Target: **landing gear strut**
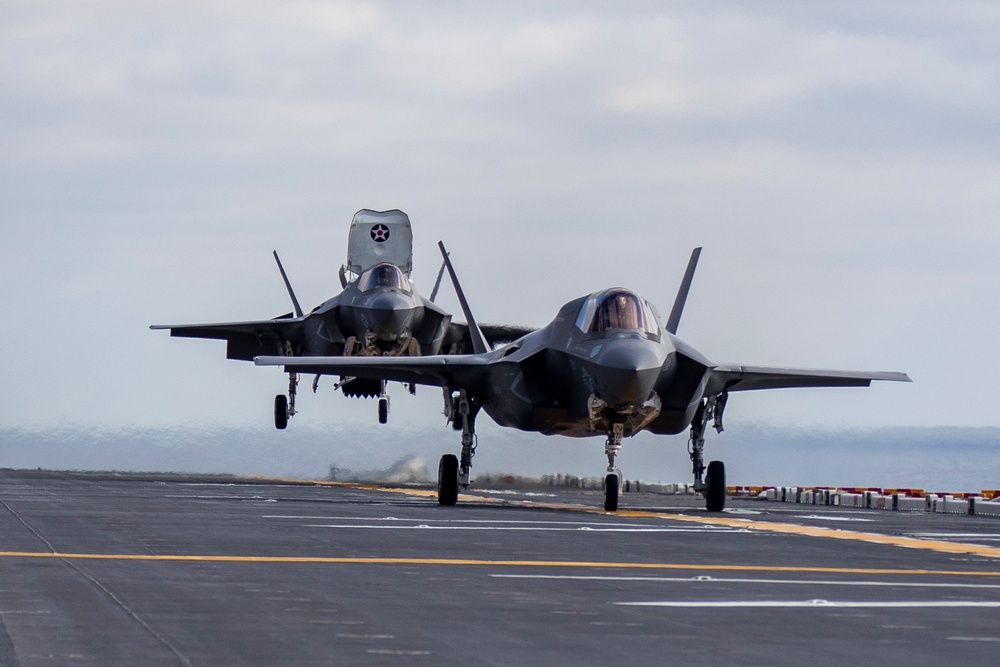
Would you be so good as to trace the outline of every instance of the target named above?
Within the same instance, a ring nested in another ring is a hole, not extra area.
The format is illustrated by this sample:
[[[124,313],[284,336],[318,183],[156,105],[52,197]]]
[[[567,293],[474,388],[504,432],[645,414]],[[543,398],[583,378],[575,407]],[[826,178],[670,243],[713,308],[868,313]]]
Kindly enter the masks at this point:
[[[711,461],[706,472],[703,455],[705,440],[705,431],[710,420],[718,433],[723,431],[722,417],[728,395],[725,391],[715,396],[702,399],[692,420],[689,447],[689,452],[692,463],[695,491],[704,494],[707,511],[718,512],[723,510],[726,497],[725,468],[721,461]]]
[[[615,465],[615,459],[622,445],[624,429],[624,423],[612,423],[609,429],[605,449],[608,460],[607,474],[605,478],[605,495],[604,510],[610,512],[617,511],[620,492],[622,472]]]
[[[439,466],[438,489],[438,499],[440,505],[452,505],[456,503],[459,488],[466,490],[470,483],[472,460],[475,454],[477,443],[475,431],[475,420],[480,407],[474,397],[469,397],[465,390],[460,390],[457,397],[451,395],[451,391],[445,391],[445,405],[448,418],[456,428],[462,430],[462,446],[460,459],[451,453],[442,456]]]

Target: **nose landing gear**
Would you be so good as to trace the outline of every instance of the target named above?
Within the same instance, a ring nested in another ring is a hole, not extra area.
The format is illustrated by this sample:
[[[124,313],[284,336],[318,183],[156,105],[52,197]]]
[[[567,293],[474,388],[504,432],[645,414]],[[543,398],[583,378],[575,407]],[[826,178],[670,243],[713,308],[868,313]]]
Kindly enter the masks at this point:
[[[615,459],[621,448],[624,430],[624,423],[612,423],[608,431],[608,436],[605,447],[605,452],[608,458],[608,466],[605,481],[605,494],[604,509],[608,512],[617,512],[620,493],[622,473],[615,465]]]

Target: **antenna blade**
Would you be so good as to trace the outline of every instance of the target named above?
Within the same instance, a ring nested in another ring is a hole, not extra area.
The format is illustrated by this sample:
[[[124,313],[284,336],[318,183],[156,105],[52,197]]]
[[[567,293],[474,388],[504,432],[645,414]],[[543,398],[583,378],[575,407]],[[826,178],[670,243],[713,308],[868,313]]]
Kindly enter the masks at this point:
[[[691,285],[702,248],[698,247],[693,250],[686,270],[679,289],[665,328],[670,334],[676,334],[679,323]]]
[[[450,276],[468,324],[473,350],[476,354],[481,354],[489,351],[489,347],[483,334],[473,317],[465,296],[449,258],[449,255],[444,246],[443,242],[439,241],[438,245],[444,259],[444,262]]]
[[[295,315],[300,318],[304,316],[301,308],[292,288],[278,256],[277,251],[272,252],[289,295],[293,304]]]

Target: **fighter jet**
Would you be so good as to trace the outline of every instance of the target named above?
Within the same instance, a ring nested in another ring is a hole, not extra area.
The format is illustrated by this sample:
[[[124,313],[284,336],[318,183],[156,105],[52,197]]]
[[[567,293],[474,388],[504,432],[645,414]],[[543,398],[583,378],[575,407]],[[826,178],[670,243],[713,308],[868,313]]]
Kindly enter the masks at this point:
[[[578,437],[604,436],[607,461],[604,510],[617,511],[622,475],[615,462],[624,438],[644,430],[658,434],[678,434],[690,428],[690,447],[695,489],[704,494],[708,511],[722,511],[726,497],[725,466],[720,460],[704,465],[705,433],[710,422],[721,433],[723,413],[730,393],[771,388],[868,386],[875,380],[910,382],[908,375],[897,372],[866,372],[767,367],[714,363],[675,336],[702,248],[694,249],[672,309],[664,325],[655,307],[633,290],[615,287],[575,299],[564,305],[550,324],[492,351],[472,315],[443,244],[439,244],[471,331],[474,354],[401,358],[257,357],[255,363],[262,366],[284,366],[287,372],[330,373],[443,387],[446,415],[456,430],[462,430],[461,455],[445,454],[439,462],[438,500],[441,505],[455,505],[460,489],[468,488],[475,445],[475,420],[482,409],[499,425],[523,430]]]
[[[342,292],[304,315],[276,252],[274,256],[295,312],[266,320],[209,324],[153,325],[151,329],[170,329],[171,336],[227,340],[227,358],[248,361],[261,355],[373,357],[404,357],[461,351],[468,336],[468,327],[452,322],[449,313],[418,294],[409,277],[412,269],[412,235],[409,218],[400,210],[377,212],[363,208],[355,214],[351,223],[347,264],[340,269]],[[389,404],[385,380],[347,375],[337,385],[348,397],[378,397],[378,418],[380,423],[387,423]],[[283,430],[296,411],[295,403],[299,372],[289,370],[288,396],[277,394],[274,404],[275,427]],[[513,327],[508,331],[496,328],[496,334],[510,340],[525,333],[525,328]]]

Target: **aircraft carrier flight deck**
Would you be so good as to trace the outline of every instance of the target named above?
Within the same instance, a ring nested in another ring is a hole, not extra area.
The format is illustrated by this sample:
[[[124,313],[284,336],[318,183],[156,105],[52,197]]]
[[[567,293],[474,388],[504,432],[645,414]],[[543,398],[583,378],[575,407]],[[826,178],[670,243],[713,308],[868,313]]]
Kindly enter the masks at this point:
[[[4,470],[0,476],[0,665],[708,665],[812,664],[821,661],[908,664],[978,664],[1000,651],[1000,519],[730,500],[724,513],[707,513],[700,497],[626,494],[617,513],[604,513],[599,492],[568,491],[534,494],[479,489],[462,495],[456,507],[439,507],[433,491],[344,485]]]

